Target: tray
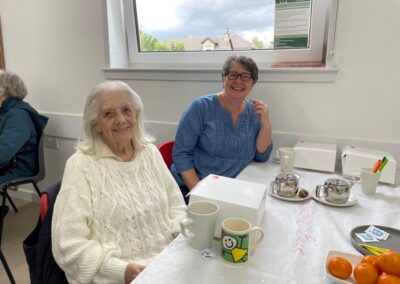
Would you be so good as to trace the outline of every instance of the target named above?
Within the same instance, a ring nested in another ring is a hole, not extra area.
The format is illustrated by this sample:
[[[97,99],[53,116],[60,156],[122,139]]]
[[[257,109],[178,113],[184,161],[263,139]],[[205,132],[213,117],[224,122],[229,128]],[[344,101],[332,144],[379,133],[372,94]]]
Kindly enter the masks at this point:
[[[374,226],[385,231],[389,233],[390,235],[387,240],[381,240],[378,242],[365,243],[365,244],[388,249],[400,252],[400,230],[393,228],[384,226],[376,225],[372,225]],[[357,243],[363,243],[354,233],[364,233],[367,228],[371,225],[364,225],[357,227],[353,228],[350,234],[352,245],[361,253],[365,255],[369,254],[373,255],[370,251],[358,245]]]

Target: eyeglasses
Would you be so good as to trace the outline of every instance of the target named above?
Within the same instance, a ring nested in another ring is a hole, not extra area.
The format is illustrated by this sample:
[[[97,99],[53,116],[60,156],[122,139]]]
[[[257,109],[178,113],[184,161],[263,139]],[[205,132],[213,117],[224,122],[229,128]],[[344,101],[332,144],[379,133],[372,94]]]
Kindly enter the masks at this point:
[[[230,80],[236,80],[239,76],[243,82],[248,82],[252,80],[253,79],[253,75],[250,73],[242,73],[240,74],[236,72],[232,71],[229,71],[224,74],[224,77],[226,77]]]

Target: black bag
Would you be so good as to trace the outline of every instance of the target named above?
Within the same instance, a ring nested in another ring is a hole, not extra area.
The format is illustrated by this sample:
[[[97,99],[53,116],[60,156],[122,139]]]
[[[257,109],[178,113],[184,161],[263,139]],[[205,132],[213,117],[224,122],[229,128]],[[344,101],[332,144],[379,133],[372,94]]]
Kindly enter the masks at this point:
[[[23,242],[23,247],[29,269],[31,284],[64,284],[62,283],[68,284],[65,274],[55,261],[52,253],[51,240],[51,230],[52,216],[54,204],[62,182],[58,182],[50,187],[45,191],[48,195],[49,199],[47,213],[42,224],[40,216],[35,228]]]

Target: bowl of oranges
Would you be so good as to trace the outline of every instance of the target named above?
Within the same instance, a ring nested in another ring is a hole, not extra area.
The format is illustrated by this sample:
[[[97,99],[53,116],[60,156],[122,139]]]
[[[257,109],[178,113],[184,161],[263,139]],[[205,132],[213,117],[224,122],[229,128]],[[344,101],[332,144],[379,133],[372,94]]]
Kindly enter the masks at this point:
[[[337,251],[331,251],[327,254],[325,266],[328,278],[334,283],[347,284],[400,284],[400,253],[398,252],[388,250],[378,256],[374,255],[368,255],[364,256],[351,254]]]

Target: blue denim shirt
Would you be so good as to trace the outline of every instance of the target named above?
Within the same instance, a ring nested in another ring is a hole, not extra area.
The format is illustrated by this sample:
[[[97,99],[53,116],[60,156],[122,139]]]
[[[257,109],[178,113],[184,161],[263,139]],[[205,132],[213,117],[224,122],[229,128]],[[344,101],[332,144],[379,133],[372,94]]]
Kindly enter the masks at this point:
[[[253,110],[253,106],[251,102],[246,100],[246,106],[245,111],[241,113],[235,127],[233,124],[230,113],[222,107],[216,94],[213,94],[197,98],[183,114],[179,123],[173,151],[173,164],[170,169],[180,187],[185,184],[180,175],[181,172],[191,169],[195,169],[200,179],[202,179],[211,173],[229,177],[235,177],[253,160],[261,162],[267,161],[272,151],[272,144],[265,153],[258,153],[255,144],[261,126],[259,118]]]

